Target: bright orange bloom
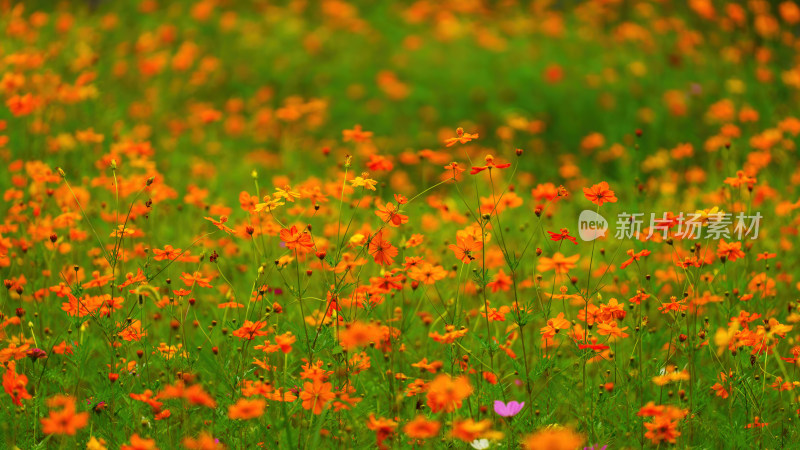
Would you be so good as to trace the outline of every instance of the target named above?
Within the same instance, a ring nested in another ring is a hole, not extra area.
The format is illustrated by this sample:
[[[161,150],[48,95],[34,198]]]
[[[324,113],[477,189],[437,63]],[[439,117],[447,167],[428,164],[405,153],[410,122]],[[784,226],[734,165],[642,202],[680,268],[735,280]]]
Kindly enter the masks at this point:
[[[462,127],[456,128],[457,137],[445,139],[446,148],[454,145],[457,143],[465,144],[470,141],[474,139],[478,139],[479,135],[477,133],[475,134],[465,133]]]
[[[229,217],[222,215],[219,220],[216,220],[212,217],[203,217],[207,220],[213,224],[219,229],[229,234],[232,234],[236,231],[225,225]]]
[[[398,252],[397,248],[391,245],[383,236],[383,232],[378,232],[370,239],[369,248],[369,253],[372,255],[375,262],[380,265],[392,265],[394,261],[393,257],[397,256]]]
[[[299,396],[302,401],[302,405],[304,409],[312,411],[315,415],[321,414],[323,410],[336,396],[332,391],[332,383],[324,383],[320,380],[314,380],[314,382],[305,382],[302,391]]]
[[[155,440],[141,437],[135,432],[130,438],[130,444],[124,444],[120,446],[120,450],[158,450]]]
[[[270,333],[268,331],[260,331],[268,325],[265,321],[259,321],[253,322],[245,319],[243,326],[233,332],[233,336],[239,337],[240,339],[253,340],[257,336],[264,336]]]
[[[740,258],[744,258],[745,254],[741,249],[742,242],[735,242],[729,243],[724,240],[720,240],[718,247],[717,254],[719,258],[724,258],[728,261],[733,262]]]
[[[590,188],[584,188],[584,194],[587,199],[599,206],[606,202],[613,203],[618,202],[614,192],[610,189],[607,182],[604,181],[594,185]]]
[[[524,449],[529,450],[573,450],[580,447],[584,441],[584,437],[567,428],[548,428],[536,432],[526,437],[523,442]]]
[[[422,415],[418,415],[412,420],[407,423],[403,428],[404,433],[408,436],[415,439],[427,439],[435,437],[439,433],[441,426],[440,422],[433,420],[429,420]]]
[[[129,323],[117,323],[117,326],[122,330],[117,334],[124,340],[130,342],[137,342],[141,340],[147,333],[141,329],[141,322],[138,320],[134,320]]]
[[[15,370],[16,363],[12,361],[7,364],[6,370],[3,376],[3,387],[5,391],[11,398],[13,403],[18,406],[22,406],[22,400],[27,399],[32,399],[31,395],[27,392],[26,387],[28,380],[27,376],[23,374],[17,374]]]
[[[375,431],[378,448],[383,450],[389,448],[383,442],[390,437],[395,431],[398,425],[395,421],[385,418],[375,418],[374,414],[371,413],[367,422],[367,428],[371,430]]]
[[[619,268],[624,269],[635,261],[639,261],[641,257],[647,256],[652,253],[648,250],[643,250],[637,253],[632,248],[626,252],[629,257],[630,258],[622,263]]]
[[[373,135],[373,132],[363,131],[361,125],[356,124],[352,130],[343,130],[342,133],[344,142],[352,141],[357,142],[366,142],[370,140]]]
[[[558,331],[562,329],[566,329],[570,327],[571,323],[564,318],[564,312],[559,313],[557,317],[549,319],[545,327],[541,328],[540,332],[542,335],[542,339],[552,339]]]
[[[487,283],[486,287],[490,289],[493,294],[499,291],[509,291],[513,284],[512,278],[508,275],[501,269],[494,277],[491,282]]]
[[[379,325],[371,323],[366,323],[357,321],[346,324],[345,329],[340,331],[340,345],[344,348],[349,350],[358,347],[364,346],[378,342],[383,338],[383,333]]]
[[[456,330],[453,325],[447,325],[445,328],[446,334],[442,335],[437,332],[430,332],[429,337],[438,342],[448,344],[452,344],[455,340],[463,337],[467,334],[469,330],[463,326],[461,330]]]
[[[559,252],[556,252],[551,259],[543,256],[539,258],[539,263],[537,266],[537,272],[546,272],[554,269],[557,274],[568,273],[570,270],[575,268],[577,260],[581,257],[577,254],[569,257],[565,256]]]
[[[409,219],[408,216],[401,214],[397,208],[393,203],[389,202],[383,207],[378,207],[375,213],[383,222],[388,224],[393,227],[398,227],[402,224],[407,223]]]
[[[299,232],[297,226],[293,226],[289,229],[282,229],[280,232],[280,239],[284,242],[287,249],[294,250],[302,254],[313,250],[314,244],[310,234],[305,232]]]
[[[186,387],[183,381],[179,381],[173,385],[166,386],[156,397],[157,400],[166,399],[182,398],[192,404],[205,406],[211,408],[216,408],[216,401],[207,393],[204,390],[200,384],[196,384]]]
[[[510,167],[512,163],[507,163],[495,164],[494,160],[494,156],[488,154],[485,158],[485,166],[472,167],[470,174],[473,175],[477,174],[485,170],[490,170],[493,168],[500,169],[504,169]]]
[[[427,395],[427,404],[434,413],[442,411],[449,413],[461,407],[463,400],[472,394],[473,390],[467,378],[463,376],[454,378],[447,374],[443,374],[438,376],[430,383]]]
[[[129,396],[131,399],[143,402],[148,404],[155,411],[159,411],[163,403],[158,401],[154,399],[154,395],[153,391],[148,389],[143,392],[142,394],[130,393]]]
[[[442,179],[446,181],[449,180],[455,180],[457,181],[462,179],[461,174],[467,169],[462,169],[457,162],[452,162],[444,167],[446,172],[442,175]]]
[[[662,416],[658,416],[654,418],[653,422],[645,422],[644,425],[648,430],[645,435],[654,445],[658,445],[663,442],[676,443],[676,439],[681,433],[677,430],[678,422],[668,417]]]
[[[436,373],[443,365],[442,361],[435,361],[428,363],[428,358],[424,358],[418,362],[410,365],[413,367],[417,367],[422,371],[426,371],[432,373]]]
[[[454,420],[451,434],[452,436],[465,442],[471,442],[477,439],[484,438],[497,438],[502,437],[501,433],[492,430],[492,422],[488,419],[476,422],[472,419],[467,419],[463,420]]]
[[[228,411],[228,415],[230,419],[238,419],[247,420],[263,416],[266,405],[266,400],[260,399],[249,400],[241,397],[234,405],[229,406]]]
[[[175,249],[170,245],[166,245],[163,250],[157,249],[151,249],[154,255],[154,260],[158,261],[167,260],[174,260],[179,258],[181,253],[181,249]]]
[[[199,286],[207,288],[211,288],[214,287],[210,284],[211,278],[204,278],[200,272],[195,272],[192,274],[190,274],[183,272],[180,278],[185,284],[187,287],[191,287],[196,284]]]
[[[724,180],[724,183],[729,185],[734,188],[738,188],[742,186],[742,185],[746,185],[749,189],[753,188],[757,180],[753,177],[747,176],[744,171],[740,170],[736,173],[736,177],[729,177]]]
[[[206,432],[201,432],[197,438],[187,437],[182,440],[183,446],[190,450],[220,450],[224,448],[222,444],[216,441],[212,435]]]
[[[428,285],[433,284],[447,276],[447,271],[441,266],[434,266],[428,263],[424,263],[413,267],[408,272],[408,277],[414,280]]]
[[[472,235],[457,236],[457,244],[452,244],[447,247],[454,252],[456,257],[464,263],[469,264],[476,257],[474,253],[481,250],[483,246],[482,242],[476,241]]]
[[[675,443],[677,438],[681,434],[677,429],[679,420],[686,416],[689,411],[666,405],[656,405],[650,401],[648,404],[641,408],[637,414],[638,416],[654,418],[652,422],[645,422],[644,424],[648,431],[645,436],[650,439],[655,446],[663,442]]]
[[[77,413],[76,408],[76,402],[74,398],[69,396],[57,395],[47,400],[47,404],[51,408],[49,412],[49,416],[41,419],[42,430],[44,434],[64,434],[74,436],[78,430],[88,426],[89,414],[86,412]]]
[[[616,338],[624,338],[630,336],[623,332],[629,327],[619,328],[616,321],[613,321],[609,323],[600,323],[597,330],[598,334],[603,335],[609,335]]]
[[[292,344],[296,343],[296,338],[291,332],[287,332],[280,335],[275,336],[275,340],[276,344],[279,348],[284,354],[290,353],[292,349]]]

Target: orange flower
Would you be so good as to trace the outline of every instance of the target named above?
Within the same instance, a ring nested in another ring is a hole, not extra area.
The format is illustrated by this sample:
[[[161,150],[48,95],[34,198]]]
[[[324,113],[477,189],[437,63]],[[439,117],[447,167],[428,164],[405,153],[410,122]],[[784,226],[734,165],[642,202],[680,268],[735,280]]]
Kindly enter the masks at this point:
[[[461,330],[456,330],[453,325],[447,325],[445,328],[446,334],[442,335],[437,332],[430,332],[428,336],[436,341],[441,343],[452,344],[455,340],[463,337],[467,334],[469,330],[463,326]]]
[[[447,271],[441,266],[434,266],[428,263],[424,263],[413,267],[408,271],[408,277],[427,285],[433,284],[447,276]]]
[[[141,330],[141,322],[138,320],[133,320],[132,322],[124,324],[118,323],[117,322],[117,326],[122,330],[117,334],[124,340],[130,342],[137,342],[141,340],[147,333]]]
[[[467,169],[462,169],[457,162],[452,162],[443,168],[447,171],[443,174],[442,179],[446,181],[453,180],[460,181],[462,178],[461,174]]]
[[[234,405],[229,406],[228,411],[228,415],[230,419],[238,419],[247,420],[260,417],[264,414],[264,410],[266,405],[266,401],[262,399],[249,400],[241,397]]]
[[[192,404],[205,406],[211,408],[216,408],[216,401],[207,393],[204,390],[200,384],[196,384],[188,387],[186,387],[183,381],[179,381],[173,385],[166,386],[155,398],[159,400],[164,399],[182,398]]]
[[[296,338],[291,332],[287,332],[280,335],[275,336],[275,340],[276,344],[284,354],[290,353],[292,349],[292,344],[296,343]]]
[[[408,222],[408,216],[401,214],[397,208],[393,203],[389,202],[383,207],[379,207],[375,213],[383,222],[388,224],[393,227],[397,227]]]
[[[491,293],[495,293],[499,291],[506,291],[510,290],[511,286],[513,285],[513,281],[511,277],[504,273],[505,272],[501,269],[495,276],[491,282],[487,283],[487,288],[491,289]]]
[[[717,254],[720,259],[724,258],[728,261],[732,262],[739,258],[743,258],[745,254],[741,249],[741,242],[728,243],[724,240],[720,240],[718,247]]]
[[[566,329],[570,327],[571,323],[564,318],[564,312],[558,314],[558,316],[547,321],[547,325],[545,327],[541,328],[540,332],[542,335],[542,339],[552,339],[558,331],[562,329]]]
[[[637,415],[644,417],[654,417],[653,421],[644,423],[648,431],[645,436],[650,439],[655,446],[663,442],[675,443],[677,437],[681,434],[677,429],[678,421],[687,415],[688,411],[667,405],[656,405],[652,402],[650,402],[640,409]]]
[[[488,419],[476,422],[472,419],[466,419],[464,420],[454,420],[451,434],[452,436],[465,442],[471,442],[480,438],[498,438],[502,436],[502,434],[491,429],[493,423]]]
[[[153,397],[153,391],[148,389],[143,392],[142,394],[130,393],[129,396],[131,399],[143,402],[148,404],[155,411],[159,411],[163,403],[155,400]]]
[[[609,335],[613,337],[622,338],[628,337],[629,335],[623,332],[629,327],[619,328],[616,321],[613,321],[609,323],[600,323],[598,326],[598,334],[603,335]]]
[[[549,428],[534,433],[524,438],[523,447],[527,450],[573,450],[580,447],[584,441],[584,437],[567,428]]]
[[[342,133],[344,142],[352,141],[357,142],[368,142],[371,138],[373,136],[373,132],[363,131],[361,125],[356,124],[352,130],[343,130]]]
[[[606,202],[613,203],[618,202],[614,192],[610,189],[607,182],[604,181],[594,185],[590,188],[584,188],[584,194],[587,199],[599,206]]]
[[[383,232],[378,232],[370,239],[369,246],[369,253],[372,255],[375,262],[380,265],[392,265],[394,261],[392,258],[398,254],[397,248],[391,245],[383,236]]]
[[[212,217],[204,217],[204,219],[209,221],[213,224],[219,229],[229,234],[233,234],[235,230],[234,230],[224,224],[228,221],[228,217],[223,215],[219,220],[216,220]]]
[[[219,450],[224,448],[223,445],[216,441],[212,435],[206,432],[201,432],[197,438],[187,437],[182,442],[184,447],[191,450]]]
[[[537,272],[546,272],[554,269],[557,274],[562,274],[567,273],[576,266],[576,263],[580,256],[579,254],[567,257],[557,251],[552,258],[544,257],[540,257],[537,267]]]
[[[297,226],[293,226],[289,229],[282,229],[280,232],[280,239],[284,242],[287,249],[294,250],[301,254],[312,251],[314,244],[309,233],[303,232],[302,233],[298,231]]]
[[[332,383],[323,383],[321,380],[317,379],[312,382],[304,382],[303,390],[299,396],[302,401],[303,409],[310,410],[316,415],[322,414],[323,409],[337,396],[332,391]]]
[[[196,285],[207,288],[211,288],[214,287],[210,284],[211,278],[204,278],[200,272],[195,272],[192,274],[190,274],[183,272],[180,278],[185,284],[188,288]]]
[[[29,93],[24,95],[14,95],[7,100],[6,105],[12,114],[17,117],[31,114],[41,104],[41,100]]]
[[[89,414],[86,412],[77,413],[74,398],[69,396],[57,395],[47,400],[47,404],[51,408],[48,417],[40,419],[42,426],[42,430],[44,434],[64,434],[74,436],[78,430],[87,426],[89,419]]]
[[[734,188],[738,188],[745,184],[751,191],[757,181],[756,178],[747,176],[744,171],[740,170],[736,172],[736,177],[729,177],[724,180],[724,183],[729,185]]]
[[[8,363],[8,364],[3,377],[3,387],[5,391],[11,398],[13,403],[18,406],[22,406],[22,400],[32,398],[30,394],[26,391],[26,386],[28,379],[26,375],[16,373],[15,368],[16,363],[12,361]]]
[[[175,249],[170,245],[166,245],[163,250],[157,249],[153,249],[152,251],[154,255],[154,260],[158,261],[167,260],[174,260],[181,256],[181,249]]]
[[[681,433],[677,430],[678,422],[666,416],[658,416],[654,418],[653,422],[647,422],[643,424],[648,430],[645,435],[655,446],[663,442],[676,443],[676,439]]]
[[[120,450],[158,450],[155,439],[149,439],[141,437],[135,432],[130,438],[130,444],[125,444],[121,445]]]
[[[377,342],[382,339],[382,333],[380,327],[371,323],[366,323],[358,321],[346,324],[346,328],[340,332],[340,345],[344,348],[349,350],[356,347],[368,345]]]
[[[436,373],[443,365],[442,361],[434,361],[429,363],[427,358],[424,358],[418,362],[410,365],[413,367],[419,368],[422,371],[426,371],[432,373]]]
[[[639,261],[641,257],[647,256],[652,253],[648,250],[643,250],[637,253],[633,249],[629,249],[627,252],[629,259],[620,264],[620,269],[624,269],[635,261]]]
[[[377,443],[379,449],[386,449],[390,447],[384,445],[384,441],[390,437],[395,431],[398,425],[395,421],[385,418],[376,419],[373,413],[371,413],[368,419],[367,426],[368,429],[375,431]]]
[[[499,169],[504,169],[510,167],[511,163],[494,164],[494,157],[491,155],[487,155],[485,158],[485,166],[472,167],[470,174],[473,175],[477,174],[485,170],[494,168]]]
[[[403,428],[404,433],[408,436],[415,439],[428,439],[434,437],[439,433],[441,426],[440,422],[433,420],[427,420],[423,415],[419,415],[407,423]]]
[[[427,404],[431,409],[435,413],[443,411],[448,413],[460,408],[464,399],[471,395],[473,390],[468,380],[465,376],[454,378],[447,374],[443,374],[438,376],[430,383],[427,395]]]
[[[264,336],[270,333],[268,331],[260,331],[267,326],[267,323],[263,321],[259,321],[253,322],[245,319],[243,326],[233,332],[233,336],[239,337],[240,339],[253,340],[257,336]]]
[[[481,250],[483,246],[482,242],[476,241],[472,235],[457,236],[457,244],[452,244],[447,247],[454,252],[456,257],[464,263],[469,264],[475,257],[474,252]]]
[[[450,147],[458,143],[465,144],[470,141],[479,137],[477,133],[475,134],[465,133],[462,127],[456,128],[457,137],[449,138],[445,140],[446,147]]]

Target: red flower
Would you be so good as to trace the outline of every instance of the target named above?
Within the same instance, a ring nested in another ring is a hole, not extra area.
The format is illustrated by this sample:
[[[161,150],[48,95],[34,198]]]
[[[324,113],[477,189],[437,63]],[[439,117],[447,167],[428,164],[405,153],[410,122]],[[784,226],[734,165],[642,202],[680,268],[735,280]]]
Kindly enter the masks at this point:
[[[576,245],[578,244],[575,237],[569,235],[569,231],[565,228],[561,228],[559,233],[548,231],[550,235],[550,239],[553,241],[557,241],[568,240],[572,242]]]
[[[488,169],[496,168],[499,169],[504,169],[510,167],[511,163],[494,164],[494,157],[491,155],[487,155],[485,158],[486,166],[472,167],[470,174],[474,175]]]

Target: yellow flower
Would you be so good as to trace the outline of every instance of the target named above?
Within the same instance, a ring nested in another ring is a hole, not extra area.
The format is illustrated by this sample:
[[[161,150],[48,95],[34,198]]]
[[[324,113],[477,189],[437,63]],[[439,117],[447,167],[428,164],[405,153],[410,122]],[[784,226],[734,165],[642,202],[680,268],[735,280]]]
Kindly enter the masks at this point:
[[[350,182],[353,187],[363,187],[370,190],[374,191],[376,190],[375,186],[378,181],[368,178],[369,173],[362,173],[361,176],[357,177]]]
[[[92,436],[89,440],[86,447],[87,450],[107,450],[106,441],[102,438],[98,440],[96,437]]]

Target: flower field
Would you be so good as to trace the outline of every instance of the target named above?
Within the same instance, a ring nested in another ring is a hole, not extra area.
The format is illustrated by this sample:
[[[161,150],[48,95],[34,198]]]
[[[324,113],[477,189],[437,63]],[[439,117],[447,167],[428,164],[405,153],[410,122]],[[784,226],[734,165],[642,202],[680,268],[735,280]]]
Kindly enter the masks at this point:
[[[477,449],[796,448],[800,437],[800,255],[800,163],[796,147],[800,130],[800,4],[794,1],[642,0],[547,1],[185,0],[0,1],[0,162],[0,276],[5,283],[0,296],[0,447],[14,449],[473,448]]]

